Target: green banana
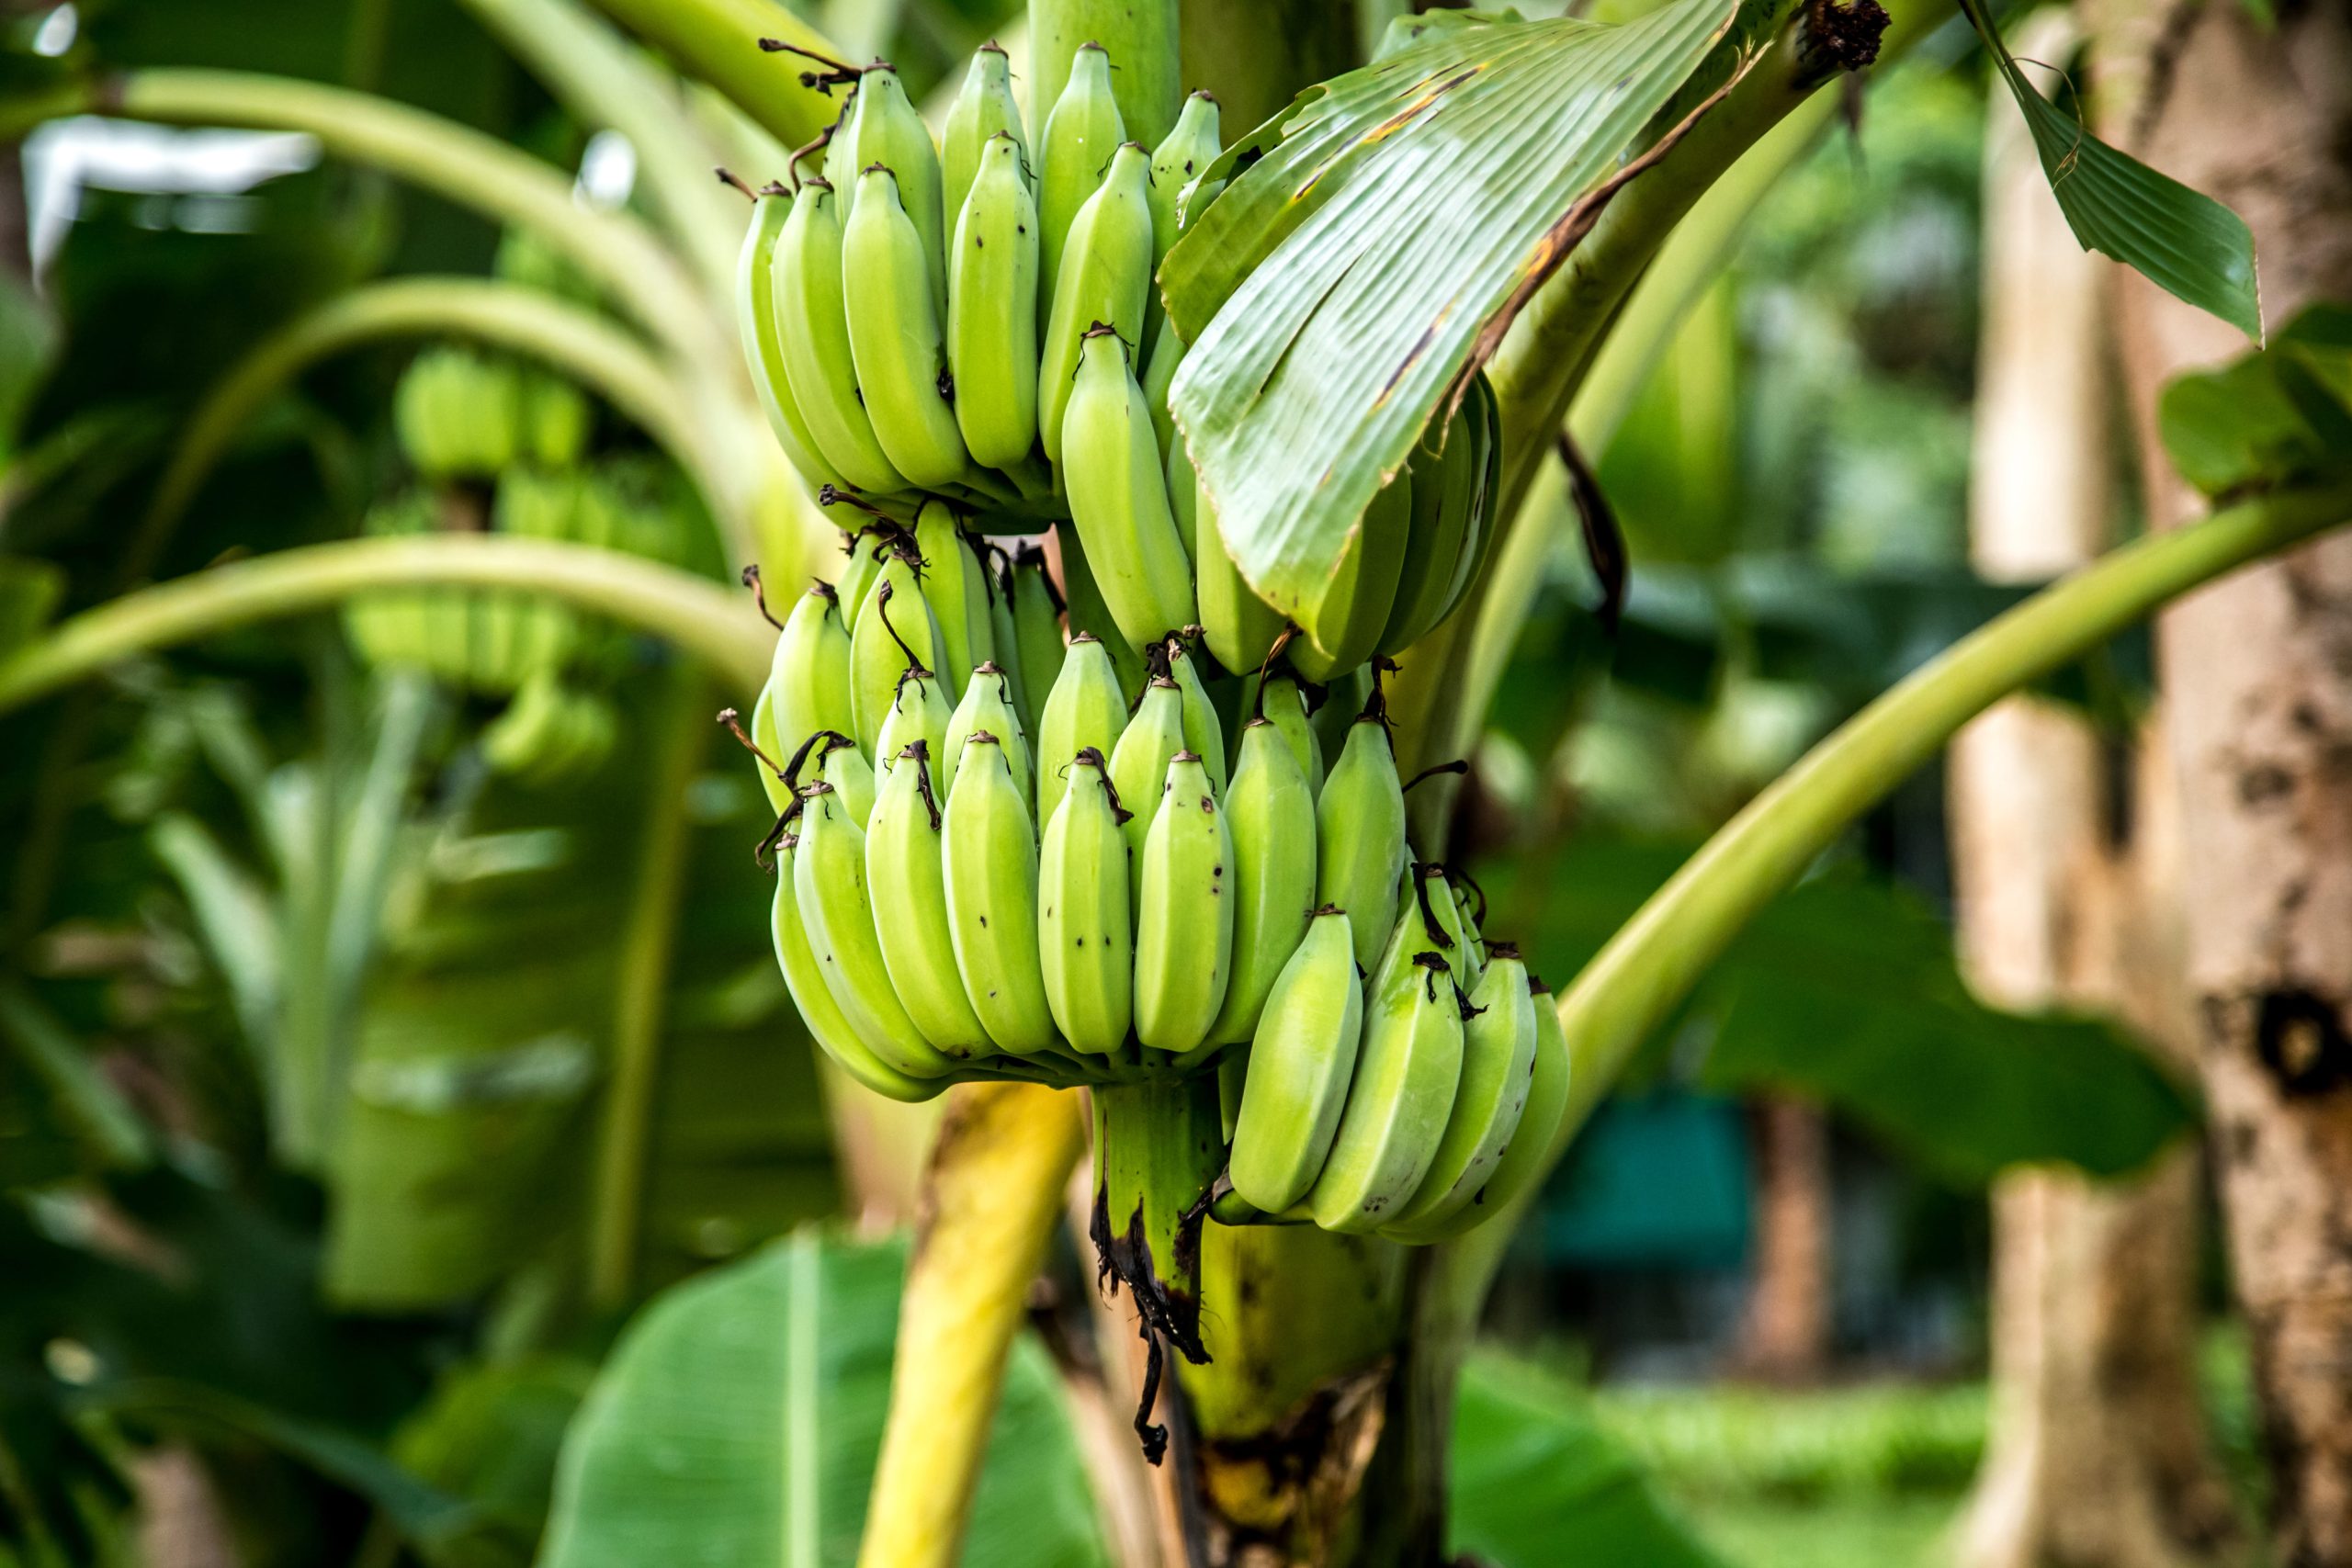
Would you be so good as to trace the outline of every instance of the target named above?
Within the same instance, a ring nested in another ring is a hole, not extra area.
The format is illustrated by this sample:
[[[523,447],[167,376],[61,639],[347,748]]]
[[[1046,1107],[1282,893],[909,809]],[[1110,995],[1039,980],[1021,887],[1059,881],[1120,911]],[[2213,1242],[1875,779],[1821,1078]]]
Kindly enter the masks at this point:
[[[1286,670],[1274,669],[1259,681],[1253,694],[1252,714],[1270,719],[1287,741],[1306,777],[1311,796],[1319,798],[1326,778],[1321,743],[1313,724],[1306,695],[1295,676]]]
[[[1433,952],[1410,953],[1400,942],[1383,964],[1371,984],[1357,1063],[1337,1133],[1307,1201],[1315,1223],[1328,1231],[1370,1233],[1395,1217],[1414,1194],[1436,1156],[1455,1097],[1464,1052],[1463,1005],[1442,955]]]
[[[1268,1213],[1279,1213],[1306,1197],[1321,1171],[1348,1099],[1363,1027],[1363,996],[1349,916],[1328,904],[1314,910],[1304,938],[1279,973],[1268,995],[1249,1052],[1250,1066],[1232,1136],[1228,1175],[1233,1189],[1245,1201]]]
[[[877,731],[875,752],[887,774],[910,745],[922,742],[926,758],[944,756],[953,712],[943,694],[939,676],[926,669],[910,668],[902,671],[889,708]],[[945,787],[933,775],[937,794],[944,795]]]
[[[791,464],[812,489],[829,484],[848,489],[848,479],[824,459],[788,383],[775,305],[774,255],[789,219],[793,197],[780,186],[771,186],[758,195],[738,265],[735,305],[742,348],[754,387],[775,436]],[[585,404],[580,415],[584,435]],[[558,445],[550,435],[546,445]]]
[[[845,224],[854,203],[856,175],[863,163],[856,155],[857,121],[860,80],[847,83],[842,108],[827,132],[821,164],[821,178],[839,194],[839,220]],[[805,190],[810,177],[798,175],[798,183]]]
[[[1223,721],[1207,692],[1195,661],[1182,635],[1169,637],[1164,645],[1170,676],[1177,682],[1182,700],[1185,747],[1200,755],[1214,791],[1222,797],[1228,778]]]
[[[806,794],[803,778],[824,781],[850,818],[863,829],[868,820],[877,789],[871,766],[852,737],[833,731],[820,731],[808,737],[786,763],[783,781],[789,794]]]
[[[1135,1032],[1145,1046],[1180,1055],[1203,1044],[1220,1010],[1228,985],[1235,921],[1233,840],[1200,756],[1187,750],[1178,751],[1169,764],[1160,808],[1152,819],[1140,865],[1139,914],[1136,924],[1134,999]]]
[[[900,492],[911,487],[885,452],[862,398],[850,334],[843,273],[843,232],[832,186],[813,176],[803,182],[774,253],[772,298],[786,384],[821,457],[855,489],[875,493]]]
[[[795,896],[820,974],[854,1033],[888,1067],[913,1077],[937,1076],[952,1065],[919,1031],[900,1002],[882,956],[866,878],[865,834],[836,800],[832,786],[820,780],[802,792],[798,846],[793,857]]]
[[[1033,738],[1036,732],[1035,706],[1028,692],[1024,660],[1012,610],[1012,568],[1011,555],[991,543],[982,549],[995,658],[1010,682],[1015,711],[1021,716],[1023,734]]]
[[[967,738],[944,813],[943,855],[946,905],[957,965],[969,1001],[995,1046],[1015,1055],[1031,1055],[1051,1049],[1057,1038],[1044,990],[1038,940],[1038,858],[1028,801],[1015,785],[998,737],[983,729]]]
[[[1453,587],[1469,535],[1483,457],[1466,410],[1443,425],[1432,421],[1439,446],[1428,445],[1429,431],[1416,443],[1408,463],[1411,479],[1411,507],[1398,590],[1375,650],[1390,656],[1421,639],[1453,606]]]
[[[1079,1052],[1112,1055],[1124,1045],[1133,1021],[1134,946],[1131,930],[1128,849],[1121,826],[1126,814],[1118,803],[1102,751],[1090,745],[1079,750],[1069,766],[1069,785],[1048,821],[1040,851],[1037,936],[1045,992],[1051,1014],[1065,1039]]]
[[[1108,50],[1119,110],[1136,139],[1149,141],[1164,136],[1178,117],[1182,92],[1177,7],[1135,4],[1133,0],[1034,0],[1027,12],[1035,83],[1034,114],[1042,115],[1064,90],[1065,78],[1080,65],[1072,54],[1081,40],[1094,40],[1086,47]]]
[[[787,755],[819,730],[854,731],[849,680],[851,640],[838,609],[838,593],[820,579],[795,604],[778,635],[770,671],[752,726],[752,739],[774,758]]]
[[[520,400],[521,434],[525,460],[546,469],[569,468],[581,460],[593,429],[594,412],[586,395],[571,381],[543,371],[525,370]],[[772,378],[780,375],[780,365],[771,357],[768,373]],[[815,482],[822,470],[802,469]],[[796,438],[805,441],[805,431],[798,431]],[[793,419],[797,420],[797,409],[790,412]]]
[[[1218,158],[1222,151],[1219,104],[1212,93],[1198,89],[1186,97],[1174,127],[1152,152],[1150,163],[1150,205],[1153,231],[1153,272],[1175,243],[1179,229],[1179,204],[1186,188]],[[1155,289],[1148,303],[1147,328],[1155,340],[1166,315]]]
[[[961,480],[971,464],[956,421],[943,336],[944,309],[931,302],[923,235],[901,205],[897,179],[889,167],[872,164],[859,173],[859,199],[842,231],[842,285],[850,344],[860,391],[876,435],[893,466],[917,487],[936,488]]]
[[[1170,402],[1170,391],[1187,348],[1163,310],[1151,329],[1141,383],[1163,460],[1167,463],[1171,496],[1178,500],[1181,512],[1192,503],[1183,501],[1178,466],[1181,459],[1186,481],[1195,483],[1188,455],[1183,457]],[[1158,304],[1157,290],[1152,291],[1152,303]]]
[[[919,586],[911,547],[894,547],[851,633],[850,690],[854,732],[861,745],[872,748],[877,741],[881,725],[896,695],[900,672],[911,666],[941,673],[945,694],[961,695],[954,672],[941,668],[944,637]]]
[[[1173,759],[1184,750],[1181,691],[1170,678],[1152,677],[1140,702],[1119,735],[1111,755],[1111,778],[1119,796],[1131,814],[1125,824],[1135,874],[1132,885],[1131,912],[1140,913],[1141,874],[1149,830],[1161,806],[1169,770]]]
[[[1106,326],[1087,332],[1066,418],[1069,440],[1063,469],[1070,513],[1086,553],[1095,586],[1122,634],[1140,649],[1190,622],[1194,607],[1192,574],[1177,529],[1142,394],[1126,365],[1125,347]]]
[[[931,498],[917,512],[914,531],[916,548],[922,558],[921,586],[943,635],[942,660],[956,681],[961,682],[976,666],[995,657],[996,650],[985,559],[947,503]]]
[[[1023,544],[1013,558],[1010,577],[1013,640],[1018,649],[1026,717],[1033,734],[1039,733],[1043,707],[1057,682],[1068,656],[1061,622],[1063,604],[1048,572],[1044,550],[1035,544]]]
[[[1437,863],[1414,863],[1407,866],[1398,893],[1399,919],[1389,942],[1405,946],[1408,951],[1439,951],[1454,982],[1467,991],[1477,983],[1479,965],[1461,922],[1460,912],[1442,866]]]
[[[962,210],[986,158],[985,148],[1001,134],[1013,142],[1016,170],[1027,159],[1020,111],[1011,84],[1008,53],[992,39],[978,48],[944,124],[941,147],[943,211],[951,223]]]
[[[1025,805],[1034,795],[1034,763],[1031,750],[1012,702],[1009,678],[991,661],[978,665],[951,719],[947,734],[958,756],[942,771],[942,793],[952,797],[965,742],[976,733],[986,732],[996,737],[1014,784]]]
[[[1114,752],[1126,726],[1127,705],[1108,652],[1093,633],[1080,631],[1071,638],[1065,661],[1045,701],[1037,729],[1035,796],[1036,820],[1051,823],[1068,786],[1069,760],[1090,749],[1106,756]]]
[[[1447,1219],[1467,1206],[1487,1182],[1515,1133],[1527,1102],[1536,1055],[1537,1021],[1524,966],[1514,947],[1499,943],[1485,977],[1470,998],[1472,1016],[1465,1021],[1459,1083],[1442,1136],[1422,1181],[1393,1223],[1407,1228]]]
[[[873,526],[844,534],[842,548],[845,559],[837,585],[843,625],[853,629],[879,572],[882,558],[887,552],[885,536]]]
[[[1306,931],[1317,891],[1316,804],[1292,752],[1271,720],[1253,718],[1243,728],[1238,766],[1224,797],[1224,812],[1234,846],[1229,898],[1234,909],[1231,973],[1223,1005],[1206,1037],[1212,1044],[1236,1043],[1252,1038],[1268,995]]]
[[[1310,625],[1301,622],[1307,637],[1291,644],[1290,661],[1309,680],[1324,682],[1365,662],[1375,651],[1395,604],[1410,534],[1413,486],[1409,469],[1402,469],[1370,502]]]
[[[1140,698],[1149,671],[1141,656],[1123,634],[1103,600],[1075,524],[1065,518],[1055,525],[1067,604],[1067,621],[1069,633],[1088,632],[1100,637],[1110,656],[1130,703]]]
[[[990,1050],[988,1035],[966,995],[957,964],[945,903],[942,816],[931,779],[927,744],[916,739],[891,760],[866,829],[866,868],[881,954],[900,1003],[923,1036],[949,1057],[967,1058]]]
[[[860,175],[878,164],[891,171],[899,203],[917,236],[934,321],[944,321],[947,310],[945,240],[952,211],[944,207],[940,161],[929,130],[909,98],[893,67],[877,62],[861,73],[852,154]],[[854,207],[842,219],[845,226],[855,220]],[[867,192],[859,190],[860,204]]]
[[[1188,459],[1181,448],[1170,454],[1168,477],[1172,490],[1180,486],[1193,494],[1196,618],[1211,652],[1229,671],[1253,671],[1265,663],[1286,626],[1283,616],[1258,596],[1239,572],[1216,527],[1214,513]]]
[[[1077,213],[1069,230],[1039,355],[1036,404],[1040,440],[1048,461],[1063,461],[1063,424],[1080,356],[1082,339],[1098,325],[1112,328],[1125,347],[1139,355],[1153,265],[1148,150],[1128,141],[1117,147],[1101,184]],[[1155,434],[1155,467],[1159,453]]]
[[[777,888],[772,906],[772,932],[778,963],[793,1001],[819,1046],[858,1083],[891,1100],[911,1103],[931,1099],[949,1086],[946,1078],[912,1077],[887,1065],[865,1043],[829,989],[801,917],[796,893],[794,867],[798,842],[797,835],[786,835],[779,844]]]
[[[1015,137],[1001,131],[985,145],[968,197],[957,211],[950,265],[947,353],[956,391],[955,412],[964,440],[974,460],[1001,470],[1025,463],[1036,443],[1039,353],[1038,261],[1039,219],[1020,164],[1024,152]]]
[[[1331,769],[1317,799],[1318,864],[1316,899],[1349,909],[1353,925],[1358,963],[1368,971],[1374,967],[1396,919],[1397,888],[1407,857],[1404,803],[1387,729],[1375,696],[1351,727],[1339,761]]]
[[[1567,1044],[1549,987],[1537,977],[1528,977],[1535,1032],[1533,1065],[1518,1125],[1485,1182],[1465,1203],[1446,1216],[1393,1228],[1395,1239],[1426,1244],[1458,1236],[1498,1216],[1539,1181],[1548,1168],[1551,1149],[1567,1107],[1571,1084],[1571,1066]]]
[[[1037,203],[1041,225],[1039,307],[1042,330],[1055,296],[1067,237],[1080,209],[1099,186],[1114,150],[1126,137],[1113,86],[1110,58],[1098,43],[1084,43],[1074,51],[1065,86],[1051,101],[1040,132],[1041,153]]]

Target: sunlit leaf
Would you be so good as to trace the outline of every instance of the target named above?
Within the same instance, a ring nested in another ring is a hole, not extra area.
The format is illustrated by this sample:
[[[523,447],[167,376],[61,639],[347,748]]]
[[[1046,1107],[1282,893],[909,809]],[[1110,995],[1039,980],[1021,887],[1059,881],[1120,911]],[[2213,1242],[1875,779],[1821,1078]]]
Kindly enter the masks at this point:
[[[1294,618],[1311,620],[1372,498],[1398,468],[1432,412],[1464,388],[1481,336],[1572,243],[1598,189],[1626,170],[1625,158],[1701,65],[1738,14],[1734,0],[1679,0],[1622,28],[1567,19],[1440,28],[1411,49],[1318,87],[1227,154],[1205,176],[1234,175],[1167,258],[1160,282],[1172,317],[1191,347],[1171,389],[1171,403],[1237,562],[1263,595]]]
[[[2159,433],[2180,475],[2208,495],[2224,495],[2287,483],[2328,479],[2352,469],[2352,309],[2324,304],[2308,308],[2274,336],[2268,346],[2211,371],[2181,376],[2165,389],[2159,406]]]

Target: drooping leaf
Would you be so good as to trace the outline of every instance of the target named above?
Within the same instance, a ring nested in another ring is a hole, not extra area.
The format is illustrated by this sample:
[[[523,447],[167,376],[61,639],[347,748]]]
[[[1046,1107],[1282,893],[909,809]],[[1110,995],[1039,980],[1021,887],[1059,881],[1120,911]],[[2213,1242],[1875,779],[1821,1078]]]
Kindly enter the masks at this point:
[[[1600,1428],[1582,1393],[1501,1355],[1475,1354],[1464,1370],[1452,1437],[1450,1492],[1452,1550],[1507,1568],[1546,1568],[1564,1562],[1640,1564],[1645,1568],[1722,1568],[1722,1561],[1666,1510],[1624,1448]]]
[[[1171,390],[1171,407],[1213,502],[1226,543],[1257,590],[1292,617],[1311,621],[1370,501],[1400,466],[1432,412],[1464,387],[1480,335],[1575,237],[1564,221],[1662,131],[1647,132],[1738,17],[1731,0],[1679,0],[1622,28],[1564,19],[1439,28],[1417,46],[1318,87],[1227,153],[1204,177],[1233,176],[1167,258],[1160,279],[1171,316],[1191,347]]]
[[[652,1303],[620,1340],[567,1437],[541,1568],[639,1568],[650,1563],[724,1563],[733,1568],[846,1568],[854,1562],[887,1405],[904,1252],[900,1246],[838,1244],[807,1229],[744,1260],[677,1285]],[[1091,1568],[1107,1562],[1074,1440],[1044,1352],[1024,1339],[1012,1358],[963,1559],[968,1568]]]
[[[2036,89],[2008,52],[1981,6],[1968,0],[1962,6],[1986,44],[2022,112],[2062,210],[2079,243],[2142,273],[2161,288],[2257,338],[2262,335],[2254,236],[2242,219],[2222,204],[2172,179],[2099,140],[2076,118],[2052,104]]]
[[[2330,479],[2352,470],[2352,308],[2319,303],[2303,310],[2264,347],[2214,370],[2181,376],[2165,387],[2159,404],[2159,433],[2180,475],[2208,495],[2221,496],[2288,483]]]

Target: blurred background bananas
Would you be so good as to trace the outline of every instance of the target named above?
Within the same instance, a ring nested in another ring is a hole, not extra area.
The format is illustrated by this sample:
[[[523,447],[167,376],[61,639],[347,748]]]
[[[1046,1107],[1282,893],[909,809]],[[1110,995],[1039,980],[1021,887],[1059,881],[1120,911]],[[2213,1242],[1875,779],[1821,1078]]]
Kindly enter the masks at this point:
[[[935,142],[887,63],[861,70],[829,135],[754,196],[737,277],[743,348],[780,446],[844,527],[839,570],[783,605],[773,670],[745,733],[775,806],[775,945],[787,984],[820,1043],[862,1084],[907,1100],[983,1077],[1102,1088],[1209,1082],[1222,1094],[1228,1164],[1216,1213],[1435,1241],[1490,1216],[1543,1151],[1517,1130],[1556,1123],[1566,1050],[1514,951],[1481,941],[1478,897],[1409,848],[1381,671],[1441,623],[1469,589],[1489,544],[1499,458],[1495,403],[1484,381],[1429,432],[1369,511],[1315,626],[1294,626],[1258,596],[1234,561],[1166,407],[1182,343],[1153,289],[1154,272],[1192,213],[1218,191],[1216,103],[1195,93],[1156,148],[1130,139],[1113,85],[1118,61],[1089,42],[1025,127],[1001,49],[978,51]]]

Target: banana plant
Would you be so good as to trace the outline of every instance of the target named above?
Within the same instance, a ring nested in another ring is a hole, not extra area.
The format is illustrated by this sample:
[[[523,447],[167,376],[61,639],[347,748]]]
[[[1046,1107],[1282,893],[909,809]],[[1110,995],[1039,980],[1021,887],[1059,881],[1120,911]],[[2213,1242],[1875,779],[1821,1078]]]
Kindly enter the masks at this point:
[[[1351,547],[1430,422],[1473,410],[1488,434],[1495,534],[1459,600],[1407,641],[1386,704],[1405,773],[1467,750],[1527,609],[1527,569],[1555,511],[1527,502],[1564,420],[1596,446],[1716,266],[1740,218],[1824,121],[1842,79],[1900,50],[1935,19],[1930,6],[1674,0],[1617,27],[1449,12],[1397,20],[1374,62],[1317,85],[1206,165],[1140,315],[1109,294],[1091,323],[1046,321],[1043,355],[1070,371],[1069,508],[1121,519],[1130,538],[1224,553],[1250,590],[1340,665]],[[567,0],[474,0],[478,10],[584,118],[627,130],[658,180],[657,222],[577,207],[560,178],[505,147],[366,96],[225,73],[156,71],[62,85],[6,116],[12,127],[93,107],[154,120],[289,128],[541,236],[601,287],[627,325],[481,284],[408,285],[267,347],[187,437],[160,533],[261,389],[324,352],[384,333],[468,333],[548,361],[633,413],[701,484],[734,556],[806,559],[780,451],[812,446],[742,370],[707,173],[714,133],[776,170],[822,161],[858,288],[887,280],[895,321],[933,288],[908,240],[923,220],[905,181],[860,164],[866,130],[842,137],[832,91],[863,75],[810,29],[764,0],[599,0],[599,9],[732,107],[691,96]],[[1284,1561],[1430,1562],[1445,1544],[1445,1432],[1471,1333],[1517,1213],[1420,1249],[1303,1227],[1211,1223],[1199,1232],[1198,1274],[1232,1294],[1152,1330],[1190,1352],[1161,1407],[1182,1448],[1167,1485],[1191,1552],[1262,1546]],[[1880,698],[1758,796],[1634,916],[1555,1001],[1568,1080],[1516,1191],[1525,1201],[1639,1044],[1767,901],[1969,717],[2210,579],[2352,519],[2352,484],[2323,463],[2233,497],[2199,525],[2129,546],[1996,620]],[[1039,1083],[954,1091],[1000,1157],[942,1160],[898,1322],[896,1391],[871,1488],[861,1562],[900,1568],[957,1561],[1027,1270],[950,1270],[936,1260],[1036,1258],[1080,1143],[1076,1098]],[[61,690],[125,656],[392,585],[466,583],[553,593],[667,637],[746,695],[766,675],[770,641],[739,600],[688,574],[535,540],[427,538],[331,544],[220,568],[85,611],[0,660],[0,711]],[[2229,321],[2253,325],[2253,254],[2242,223],[2065,124],[2008,69],[2081,237]],[[1175,0],[1034,0],[1031,39],[1094,41],[1143,67],[1109,78],[1091,113],[1158,141],[1178,120]],[[1136,170],[1033,100],[1026,141],[1090,259],[1107,253]],[[1181,351],[1153,384],[1197,477],[1192,521],[1135,503],[1155,418],[1107,338],[1136,354],[1155,311]],[[911,372],[876,384],[896,410],[879,468],[944,488],[967,485],[960,433]],[[1060,505],[1053,475],[1007,471],[1008,489],[973,492],[1034,523]],[[1271,15],[1193,52],[1208,64],[1279,54],[1283,20]],[[1056,106],[1085,99],[1094,64],[1079,47],[1042,67]],[[1411,797],[1417,840],[1442,848],[1451,782],[1440,775]],[[1097,593],[1113,622],[1163,572],[1148,558],[1127,579],[1062,586]],[[1055,189],[1057,142],[1065,169],[1120,171],[1097,195]],[[877,315],[853,303],[843,330],[862,368]]]

